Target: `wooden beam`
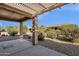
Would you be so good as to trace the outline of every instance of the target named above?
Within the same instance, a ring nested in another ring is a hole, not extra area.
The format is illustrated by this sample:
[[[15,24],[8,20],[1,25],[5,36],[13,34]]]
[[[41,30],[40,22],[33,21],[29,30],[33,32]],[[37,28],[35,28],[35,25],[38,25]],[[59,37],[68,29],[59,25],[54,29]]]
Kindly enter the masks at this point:
[[[55,3],[57,4],[53,5],[41,12],[38,14],[42,14],[48,11],[50,11],[60,7],[66,5],[68,3]]]
[[[10,19],[5,17],[1,17],[0,15],[0,20],[8,21],[15,22],[19,22],[19,21],[15,19]]]
[[[9,21],[20,22],[26,20],[31,18],[25,16],[25,15],[20,14],[7,9],[2,7],[3,8],[0,7],[1,8],[0,11],[0,19],[3,20]]]
[[[0,8],[5,8],[11,11],[19,14],[24,15],[30,18],[31,18],[32,14],[29,13],[24,11],[11,6],[12,5],[8,5],[8,3],[1,3],[0,6]]]
[[[48,9],[40,3],[39,4],[39,5],[46,9]]]
[[[28,20],[31,19],[26,17],[19,19],[21,20],[17,19],[12,19],[5,17],[1,17],[0,15],[0,20],[8,21],[13,22],[23,22]]]
[[[34,45],[38,43],[38,36],[37,23],[37,17],[33,17],[32,22],[32,44]]]
[[[25,17],[23,18],[21,18],[19,22],[23,22],[29,20],[31,18]]]
[[[26,7],[36,12],[38,12],[38,11],[28,6],[23,3],[18,3],[21,4]]]
[[[53,10],[62,6],[67,4],[69,3],[55,3],[55,5],[53,5],[48,8],[46,8],[39,13],[36,13],[38,14],[31,16],[33,17],[37,16],[46,12]]]

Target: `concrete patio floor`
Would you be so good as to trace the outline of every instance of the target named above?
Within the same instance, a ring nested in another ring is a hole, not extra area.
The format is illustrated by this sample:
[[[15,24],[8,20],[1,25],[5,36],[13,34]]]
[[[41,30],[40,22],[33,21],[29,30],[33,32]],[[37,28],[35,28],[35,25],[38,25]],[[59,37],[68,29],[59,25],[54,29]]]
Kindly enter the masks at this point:
[[[31,42],[23,39],[16,39],[18,40],[14,40],[8,41],[0,42],[0,56],[66,56],[66,55],[55,51],[42,46],[38,45],[33,46]]]

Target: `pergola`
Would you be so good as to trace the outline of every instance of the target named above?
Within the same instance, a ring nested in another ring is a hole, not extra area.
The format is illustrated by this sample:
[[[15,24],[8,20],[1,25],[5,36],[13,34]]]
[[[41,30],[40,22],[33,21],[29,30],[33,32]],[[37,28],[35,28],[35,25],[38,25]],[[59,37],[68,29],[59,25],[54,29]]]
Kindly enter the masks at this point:
[[[37,31],[38,33],[37,26],[38,26],[37,23],[37,19],[38,15],[42,14],[46,12],[60,7],[66,4],[67,3],[0,3],[0,19],[3,20],[12,21],[21,23],[20,24],[20,35],[22,38],[23,34],[23,23],[26,19],[27,20],[31,19],[32,21],[32,44],[34,45],[38,43]]]

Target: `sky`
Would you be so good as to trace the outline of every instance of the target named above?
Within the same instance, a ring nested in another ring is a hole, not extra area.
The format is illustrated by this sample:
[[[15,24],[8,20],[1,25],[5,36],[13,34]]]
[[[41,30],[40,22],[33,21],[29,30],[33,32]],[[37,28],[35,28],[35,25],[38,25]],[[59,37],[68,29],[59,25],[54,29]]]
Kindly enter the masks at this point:
[[[38,25],[49,26],[47,25],[61,24],[74,24],[79,25],[79,4],[69,4],[65,5],[61,7],[50,11],[38,16]],[[12,22],[0,20],[0,24],[2,24],[2,27],[13,26],[17,26],[20,24],[16,22]],[[29,21],[24,22],[24,25],[31,27],[32,25],[32,21],[31,20]]]

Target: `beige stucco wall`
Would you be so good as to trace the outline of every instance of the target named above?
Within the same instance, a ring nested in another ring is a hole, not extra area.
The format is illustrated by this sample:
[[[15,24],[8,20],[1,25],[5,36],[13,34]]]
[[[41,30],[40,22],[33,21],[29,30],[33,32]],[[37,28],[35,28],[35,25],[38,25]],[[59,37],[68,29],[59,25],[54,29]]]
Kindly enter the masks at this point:
[[[4,35],[8,35],[9,36],[8,32],[1,32],[1,36]]]

